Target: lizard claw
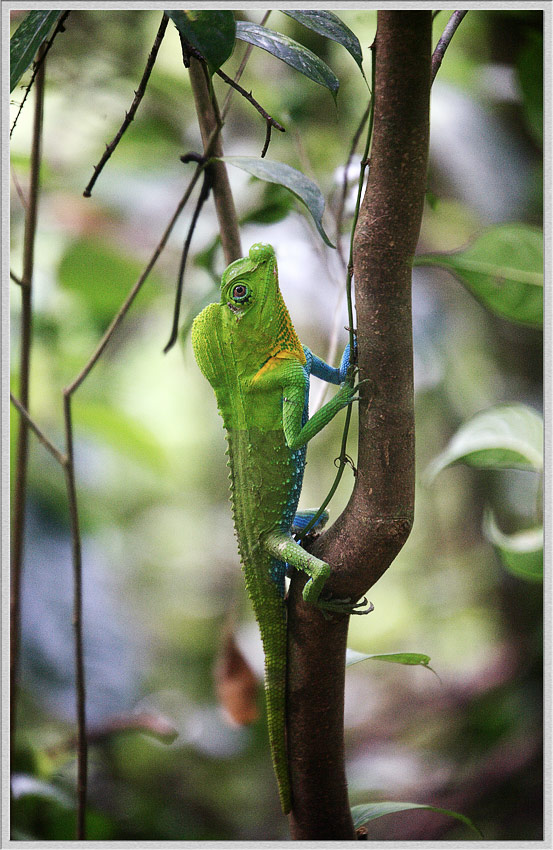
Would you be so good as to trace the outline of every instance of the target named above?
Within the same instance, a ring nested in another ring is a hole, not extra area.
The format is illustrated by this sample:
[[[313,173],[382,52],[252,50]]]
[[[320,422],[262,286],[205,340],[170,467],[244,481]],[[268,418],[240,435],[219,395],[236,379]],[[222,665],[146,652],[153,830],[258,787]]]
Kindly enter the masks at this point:
[[[354,615],[352,614],[362,615],[371,613],[374,609],[373,603],[368,603],[366,597],[354,604],[350,597],[341,599],[333,598],[326,600],[320,599],[315,603],[321,610],[327,620],[329,617],[328,613],[337,613],[345,615]]]

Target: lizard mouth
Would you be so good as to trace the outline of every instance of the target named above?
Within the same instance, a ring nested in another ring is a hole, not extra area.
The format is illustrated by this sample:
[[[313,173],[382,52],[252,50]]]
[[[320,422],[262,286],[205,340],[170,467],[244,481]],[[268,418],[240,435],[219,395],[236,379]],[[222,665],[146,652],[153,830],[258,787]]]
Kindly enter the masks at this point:
[[[235,314],[239,314],[241,311],[241,307],[230,301],[226,303],[228,304],[227,305],[231,311]]]

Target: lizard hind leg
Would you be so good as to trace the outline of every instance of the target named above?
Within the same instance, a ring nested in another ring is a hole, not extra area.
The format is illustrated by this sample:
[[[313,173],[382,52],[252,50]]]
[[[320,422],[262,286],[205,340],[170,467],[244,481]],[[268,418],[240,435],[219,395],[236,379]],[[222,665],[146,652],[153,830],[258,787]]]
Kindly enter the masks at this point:
[[[285,561],[288,566],[301,570],[308,575],[309,579],[305,585],[302,594],[305,601],[315,605],[325,611],[344,614],[366,614],[374,609],[371,603],[367,609],[362,609],[367,603],[365,599],[357,603],[349,599],[321,599],[321,593],[331,571],[330,565],[309,553],[293,540],[289,533],[275,529],[263,538],[263,544],[267,552],[281,561]]]

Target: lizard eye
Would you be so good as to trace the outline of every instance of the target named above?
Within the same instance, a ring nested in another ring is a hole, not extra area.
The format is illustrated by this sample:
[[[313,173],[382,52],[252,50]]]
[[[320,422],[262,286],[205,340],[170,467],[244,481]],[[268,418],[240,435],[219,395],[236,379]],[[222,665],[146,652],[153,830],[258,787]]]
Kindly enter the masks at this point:
[[[242,303],[249,300],[251,294],[249,289],[250,288],[243,284],[238,284],[233,287],[232,292],[232,296],[233,300],[239,303]]]

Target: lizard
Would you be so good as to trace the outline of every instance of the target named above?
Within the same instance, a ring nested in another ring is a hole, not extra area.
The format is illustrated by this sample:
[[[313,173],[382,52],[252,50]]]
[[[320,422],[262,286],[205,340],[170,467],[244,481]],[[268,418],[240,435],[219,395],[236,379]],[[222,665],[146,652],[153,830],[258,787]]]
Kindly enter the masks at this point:
[[[191,336],[193,351],[200,370],[212,386],[226,432],[231,501],[236,536],[248,593],[259,625],[265,657],[265,689],[270,747],[283,812],[287,814],[292,807],[285,738],[286,628],[285,575],[290,568],[302,569],[309,577],[303,590],[303,599],[320,607],[324,612],[365,613],[373,609],[360,610],[367,600],[352,605],[350,600],[325,599],[321,594],[332,567],[303,549],[291,534],[300,535],[316,511],[296,512],[304,473],[307,444],[339,411],[354,401],[357,389],[348,370],[350,357],[347,345],[339,368],[331,367],[300,343],[279,288],[276,254],[272,246],[258,242],[251,247],[247,256],[232,262],[221,275],[221,302],[208,304],[193,322]],[[309,378],[311,374],[340,387],[335,396],[308,419]],[[329,515],[324,511],[317,524],[320,529]]]

